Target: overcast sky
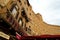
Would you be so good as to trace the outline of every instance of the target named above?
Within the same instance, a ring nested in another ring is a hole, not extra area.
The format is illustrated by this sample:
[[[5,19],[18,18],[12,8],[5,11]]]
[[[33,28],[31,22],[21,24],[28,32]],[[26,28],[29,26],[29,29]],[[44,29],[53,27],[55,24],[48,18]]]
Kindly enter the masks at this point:
[[[60,25],[60,0],[29,0],[30,4],[31,4],[33,9],[35,13],[40,13],[42,15],[43,19],[46,23],[56,25]]]

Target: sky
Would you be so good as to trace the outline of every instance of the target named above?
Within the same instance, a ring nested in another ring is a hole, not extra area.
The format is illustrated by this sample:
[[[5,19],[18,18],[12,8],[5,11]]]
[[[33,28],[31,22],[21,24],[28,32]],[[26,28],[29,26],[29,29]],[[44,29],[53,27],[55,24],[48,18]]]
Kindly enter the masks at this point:
[[[49,24],[56,25],[60,25],[60,0],[29,0],[30,5],[31,5],[33,10],[36,14],[39,13],[42,15],[43,19],[43,21]]]

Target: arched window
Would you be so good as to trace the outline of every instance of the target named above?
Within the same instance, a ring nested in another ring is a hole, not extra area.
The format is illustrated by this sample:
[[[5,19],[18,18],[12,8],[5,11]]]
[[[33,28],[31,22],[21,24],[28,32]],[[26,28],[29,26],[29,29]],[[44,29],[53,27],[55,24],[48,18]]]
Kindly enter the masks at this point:
[[[23,16],[26,20],[26,22],[30,22],[29,21],[24,8],[23,7],[21,12],[22,18]]]
[[[12,15],[15,17],[17,13],[17,10],[14,8],[12,11]]]
[[[20,26],[23,26],[23,23],[22,18],[19,18],[18,23],[19,21]]]
[[[11,14],[15,17],[19,8],[18,8],[17,4],[13,4],[10,10]]]

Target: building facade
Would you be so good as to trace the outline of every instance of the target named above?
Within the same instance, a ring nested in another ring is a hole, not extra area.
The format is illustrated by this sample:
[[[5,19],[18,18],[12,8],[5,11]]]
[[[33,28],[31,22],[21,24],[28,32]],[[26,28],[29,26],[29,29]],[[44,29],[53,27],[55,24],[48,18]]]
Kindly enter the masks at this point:
[[[28,0],[2,0],[4,1],[1,0],[0,3],[0,22],[1,24],[1,19],[2,19],[10,25],[12,25],[8,28],[11,29],[13,28],[16,32],[15,33],[17,32],[18,33],[22,36],[25,36],[23,35],[28,36],[33,36],[46,35],[60,35],[60,26],[55,25],[51,25],[44,22],[41,15],[38,13],[36,15],[32,9],[31,5],[30,5]]]

